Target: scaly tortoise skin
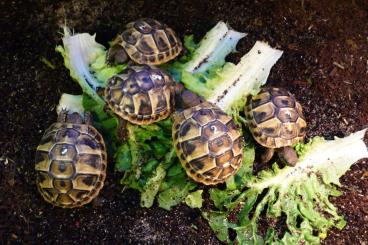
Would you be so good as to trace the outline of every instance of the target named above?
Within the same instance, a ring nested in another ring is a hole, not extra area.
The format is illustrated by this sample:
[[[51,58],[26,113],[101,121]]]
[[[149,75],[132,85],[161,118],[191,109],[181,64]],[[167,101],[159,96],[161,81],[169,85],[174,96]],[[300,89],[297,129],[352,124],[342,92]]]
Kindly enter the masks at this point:
[[[174,82],[169,75],[160,69],[152,66],[145,65],[141,66],[130,66],[121,73],[114,76],[108,80],[105,92],[105,99],[112,111],[122,118],[132,123],[140,125],[147,125],[167,118],[173,110],[174,106],[174,92],[173,88]]]
[[[174,121],[173,126],[172,135],[176,152],[184,169],[189,177],[198,182],[208,185],[213,185],[224,182],[226,179],[235,174],[242,164],[243,156],[243,147],[244,141],[231,117],[230,117],[216,106],[208,102],[204,102],[198,105],[180,112],[175,113],[173,116]]]
[[[93,200],[99,193],[103,186],[106,175],[107,159],[104,140],[100,134],[90,123],[90,119],[85,123],[78,114],[68,114],[63,110],[57,122],[53,124],[46,130],[36,151],[35,169],[37,174],[37,178],[36,182],[39,191],[45,200],[53,205],[65,208],[71,208],[83,206]]]
[[[264,88],[258,94],[247,101],[245,110],[250,130],[257,142],[263,146],[269,148],[279,148],[293,145],[304,139],[306,132],[306,122],[302,112],[302,106],[295,100],[294,96],[284,89],[280,88]]]
[[[173,59],[181,53],[182,49],[182,43],[173,30],[166,25],[156,20],[148,18],[143,18],[127,24],[125,31],[114,40],[112,46],[118,45],[122,47],[131,59],[138,64],[144,64],[157,65],[165,63]]]

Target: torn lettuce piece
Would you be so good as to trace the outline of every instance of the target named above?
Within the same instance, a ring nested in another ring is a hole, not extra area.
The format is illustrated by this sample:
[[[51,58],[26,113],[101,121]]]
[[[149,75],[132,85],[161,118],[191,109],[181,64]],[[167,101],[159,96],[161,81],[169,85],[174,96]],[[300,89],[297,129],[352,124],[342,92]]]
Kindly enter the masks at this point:
[[[140,202],[141,207],[145,207],[148,208],[152,206],[154,202],[156,196],[159,190],[161,183],[165,177],[166,173],[165,169],[164,169],[163,165],[159,165],[153,174],[153,177],[148,180],[146,184],[143,188],[143,190],[141,194],[141,204]]]
[[[189,207],[194,208],[201,208],[202,206],[203,200],[202,196],[203,190],[197,190],[187,195],[185,199],[185,202]]]
[[[83,116],[85,111],[84,107],[83,106],[83,96],[81,95],[73,95],[65,93],[63,93],[59,101],[59,103],[56,109],[58,115],[63,110],[69,111],[67,112],[72,113],[76,112]]]
[[[97,93],[98,88],[102,88],[105,87],[105,83],[108,78],[122,70],[126,65],[122,65],[114,67],[109,67],[105,61],[106,51],[104,46],[95,41],[95,35],[91,35],[86,33],[73,34],[65,25],[64,29],[63,46],[60,45],[56,47],[56,51],[60,52],[64,59],[65,66],[69,69],[71,77],[77,81],[81,87],[83,91],[96,101],[99,104],[103,105],[104,101]]]
[[[229,229],[238,227],[237,226],[237,225],[228,221],[227,217],[227,213],[219,211],[212,211],[208,212],[204,211],[203,213],[202,211],[202,215],[209,223],[209,225],[214,232],[217,238],[222,242],[229,244],[233,243],[230,239],[228,232],[229,232]],[[241,243],[239,244],[243,244],[245,243]]]
[[[213,68],[222,66],[225,62],[225,57],[231,52],[235,51],[236,45],[240,39],[246,36],[247,34],[235,31],[231,29],[228,25],[221,21],[217,23],[217,25],[207,32],[195,49],[193,49],[194,44],[190,42],[185,43],[189,50],[193,54],[190,60],[183,65],[182,69],[190,73],[203,73]]]
[[[193,190],[196,186],[196,184],[190,181],[186,181],[186,183],[182,186],[174,184],[174,185],[158,194],[158,201],[159,207],[160,207],[166,210],[171,210],[171,208],[177,205],[182,202],[192,189]]]
[[[232,63],[228,62],[221,68],[214,69],[209,71],[209,75],[199,74],[193,74],[186,71],[182,71],[182,81],[188,89],[204,97],[211,102],[217,105],[226,112],[236,118],[239,111],[243,110],[246,98],[249,94],[256,94],[259,90],[261,86],[265,84],[268,76],[272,67],[282,55],[282,51],[272,48],[266,43],[257,41],[251,50],[247,54],[243,56],[240,62],[236,65]]]
[[[319,244],[321,238],[325,238],[329,229],[333,227],[341,229],[346,225],[343,217],[338,214],[338,210],[329,200],[329,196],[337,196],[341,193],[336,189],[336,185],[340,185],[339,179],[354,163],[360,159],[368,157],[368,151],[363,139],[367,128],[343,138],[336,138],[332,140],[326,140],[320,137],[316,137],[309,143],[304,145],[300,144],[297,149],[301,155],[295,167],[285,167],[281,169],[274,163],[272,170],[264,170],[250,180],[247,185],[250,189],[242,190],[239,194],[232,190],[213,190],[210,195],[216,206],[221,209],[226,219],[222,228],[227,229],[227,218],[237,212],[237,225],[233,228],[237,234],[237,241],[241,244],[256,244],[263,240],[259,235],[257,226],[260,215],[264,212],[267,218],[275,223],[282,215],[286,216],[287,232],[279,238],[270,226],[265,239],[268,243],[277,244]],[[228,235],[221,234],[221,238],[224,242],[228,239]],[[212,223],[217,221],[209,218]]]

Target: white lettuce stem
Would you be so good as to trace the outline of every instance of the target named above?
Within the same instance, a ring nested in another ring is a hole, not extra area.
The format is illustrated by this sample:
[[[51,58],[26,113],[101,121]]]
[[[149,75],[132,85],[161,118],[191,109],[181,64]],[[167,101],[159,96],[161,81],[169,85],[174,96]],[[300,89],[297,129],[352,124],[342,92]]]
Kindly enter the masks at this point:
[[[104,87],[104,83],[98,80],[95,75],[91,72],[90,65],[96,61],[99,57],[105,55],[105,47],[95,41],[95,35],[91,35],[87,33],[75,34],[71,34],[71,32],[66,26],[64,29],[63,47],[59,46],[55,49],[63,55],[65,65],[70,71],[71,76],[79,83],[85,93],[92,97],[95,101],[102,105],[104,102],[102,98],[96,93],[97,88]]]
[[[272,67],[281,56],[283,52],[279,50],[271,48],[269,45],[263,42],[257,41],[251,50],[247,54],[243,56],[240,62],[235,66],[231,66],[228,68],[224,67],[223,71],[219,74],[222,80],[214,90],[208,100],[216,104],[225,111],[229,112],[236,103],[245,98],[249,94],[258,92],[261,86],[265,84]]]
[[[235,50],[236,45],[240,39],[247,35],[244,33],[238,32],[230,29],[228,25],[221,21],[216,24],[217,25],[210,30],[201,41],[198,48],[195,51],[193,56],[191,60],[184,65],[184,70],[191,73],[202,73],[214,67],[222,66],[225,62],[225,58],[227,54]]]

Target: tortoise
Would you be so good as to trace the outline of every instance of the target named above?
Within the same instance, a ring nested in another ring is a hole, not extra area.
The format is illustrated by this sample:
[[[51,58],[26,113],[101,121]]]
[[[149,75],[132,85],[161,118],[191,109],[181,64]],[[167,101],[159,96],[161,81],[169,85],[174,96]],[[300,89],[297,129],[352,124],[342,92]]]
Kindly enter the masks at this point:
[[[125,63],[128,59],[128,57],[136,63],[141,64],[146,64],[157,65],[165,63],[173,59],[181,53],[182,49],[182,44],[180,40],[172,29],[166,25],[156,20],[149,18],[142,18],[126,25],[126,29],[123,33],[118,35],[113,41],[107,55],[107,59],[108,63],[117,64]]]
[[[106,175],[107,159],[105,144],[101,135],[91,124],[91,117],[89,113],[83,116],[76,112],[72,113],[62,110],[59,115],[57,122],[51,125],[45,132],[36,151],[35,168],[37,176],[36,181],[38,190],[46,201],[56,206],[64,208],[72,208],[82,206],[92,201],[99,193],[103,186]]]
[[[180,161],[188,176],[197,182],[207,185],[214,185],[223,182],[231,176],[235,174],[242,164],[244,140],[232,118],[215,105],[209,102],[203,101],[199,104],[174,113],[173,116],[173,126],[172,135],[176,153]],[[188,98],[192,97],[191,102],[197,103],[199,100],[194,98],[191,94],[186,91],[188,96],[183,96]]]
[[[272,87],[270,88],[263,88],[259,93],[248,100],[245,107],[246,117],[251,132],[256,141],[262,146],[267,148],[266,153],[262,156],[261,161],[264,163],[268,162],[272,157],[275,151],[277,151],[280,159],[287,164],[294,167],[298,159],[297,155],[292,146],[304,139],[306,132],[306,121],[303,114],[301,105],[297,102],[292,94],[283,88],[278,88]]]
[[[134,65],[128,67],[120,73],[112,77],[107,81],[107,85],[105,89],[105,100],[112,111],[122,118],[132,123],[140,125],[147,125],[167,118],[173,110],[175,102],[174,101],[174,92],[173,88],[174,82],[170,76],[165,72],[157,67],[146,65]]]

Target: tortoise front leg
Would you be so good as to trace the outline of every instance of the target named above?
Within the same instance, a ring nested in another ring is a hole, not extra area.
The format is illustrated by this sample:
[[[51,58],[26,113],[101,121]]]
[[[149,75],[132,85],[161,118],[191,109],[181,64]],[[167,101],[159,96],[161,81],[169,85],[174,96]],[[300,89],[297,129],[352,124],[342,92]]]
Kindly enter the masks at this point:
[[[282,161],[286,164],[293,167],[294,166],[295,166],[298,160],[298,157],[295,151],[292,147],[289,146],[281,148],[278,152],[278,155],[281,161]]]
[[[272,148],[267,148],[265,153],[261,155],[261,163],[266,163],[270,161],[274,154],[275,150]]]

